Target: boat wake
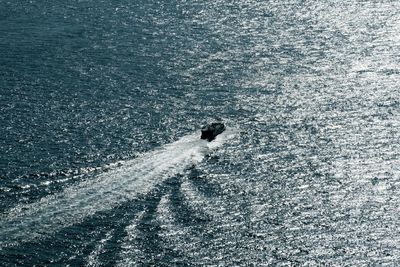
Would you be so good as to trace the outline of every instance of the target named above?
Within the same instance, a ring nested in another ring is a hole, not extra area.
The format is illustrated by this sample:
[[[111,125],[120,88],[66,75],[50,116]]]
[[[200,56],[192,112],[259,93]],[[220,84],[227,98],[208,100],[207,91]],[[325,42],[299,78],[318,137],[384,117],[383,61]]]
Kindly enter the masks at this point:
[[[176,174],[201,161],[212,150],[220,146],[235,135],[234,131],[227,130],[211,142],[199,139],[198,133],[185,136],[173,143],[165,145],[157,150],[145,153],[135,159],[125,162],[119,167],[100,174],[89,180],[68,188],[58,194],[44,198],[34,203],[28,204],[20,204],[3,215],[0,220],[0,247],[11,246],[44,238],[68,226],[78,223],[97,212],[109,210],[142,194],[146,194],[156,185],[171,176]]]

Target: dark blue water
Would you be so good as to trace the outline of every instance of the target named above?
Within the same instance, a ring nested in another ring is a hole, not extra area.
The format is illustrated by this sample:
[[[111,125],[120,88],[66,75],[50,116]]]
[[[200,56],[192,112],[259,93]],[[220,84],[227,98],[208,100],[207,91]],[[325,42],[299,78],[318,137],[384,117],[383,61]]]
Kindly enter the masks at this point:
[[[0,265],[11,266],[309,266],[327,265],[348,266],[386,265],[393,266],[400,264],[400,238],[398,213],[400,202],[400,133],[400,82],[400,29],[399,4],[392,1],[313,2],[309,1],[169,1],[37,1],[0,1]],[[199,139],[201,125],[222,119],[228,130],[211,143]]]

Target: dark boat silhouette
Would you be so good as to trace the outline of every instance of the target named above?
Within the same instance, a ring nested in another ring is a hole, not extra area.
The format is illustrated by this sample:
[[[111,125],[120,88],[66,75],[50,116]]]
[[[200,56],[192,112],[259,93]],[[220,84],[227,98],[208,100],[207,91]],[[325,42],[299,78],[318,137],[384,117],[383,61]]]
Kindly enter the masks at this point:
[[[202,127],[201,132],[202,132],[201,137],[201,139],[204,139],[210,141],[214,140],[216,136],[222,133],[225,129],[225,125],[222,123],[210,123],[212,124],[208,124]]]

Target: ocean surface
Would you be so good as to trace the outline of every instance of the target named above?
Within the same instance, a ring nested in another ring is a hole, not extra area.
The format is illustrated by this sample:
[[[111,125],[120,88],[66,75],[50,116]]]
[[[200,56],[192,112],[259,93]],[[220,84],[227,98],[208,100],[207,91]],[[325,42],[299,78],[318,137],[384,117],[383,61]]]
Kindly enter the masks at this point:
[[[197,1],[193,0],[162,1],[94,0],[0,0],[0,266],[400,266],[400,2],[388,0],[317,1],[291,0],[274,1],[236,0]],[[200,127],[212,121],[223,121],[228,129],[211,142],[200,140]]]

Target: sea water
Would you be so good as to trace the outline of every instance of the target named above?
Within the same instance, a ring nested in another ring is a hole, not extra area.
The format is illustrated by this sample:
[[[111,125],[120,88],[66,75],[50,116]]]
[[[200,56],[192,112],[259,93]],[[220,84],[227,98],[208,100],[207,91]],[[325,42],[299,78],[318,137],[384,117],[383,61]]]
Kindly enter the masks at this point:
[[[400,257],[399,207],[400,203],[400,95],[399,91],[400,65],[400,3],[393,1],[207,1],[95,1],[91,0],[47,1],[0,1],[0,266],[324,266],[399,265]],[[221,119],[227,126],[227,130],[210,143],[200,139],[200,129],[204,124]]]

